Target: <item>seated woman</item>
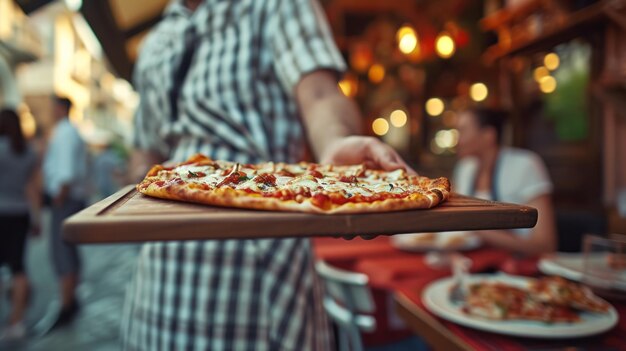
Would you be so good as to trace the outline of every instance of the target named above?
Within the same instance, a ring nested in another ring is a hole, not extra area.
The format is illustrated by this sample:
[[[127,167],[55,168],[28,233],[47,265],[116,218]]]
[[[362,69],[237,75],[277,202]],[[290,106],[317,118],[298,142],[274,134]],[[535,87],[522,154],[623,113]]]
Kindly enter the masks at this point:
[[[500,230],[480,231],[476,232],[486,244],[527,255],[535,255],[555,251],[557,241],[553,206],[551,201],[552,185],[545,166],[539,156],[530,151],[514,148],[501,146],[502,133],[507,113],[495,110],[476,108],[460,113],[457,127],[459,132],[458,155],[460,159],[455,167],[452,184],[455,192],[484,199],[527,205],[538,209],[538,223],[533,229]]]

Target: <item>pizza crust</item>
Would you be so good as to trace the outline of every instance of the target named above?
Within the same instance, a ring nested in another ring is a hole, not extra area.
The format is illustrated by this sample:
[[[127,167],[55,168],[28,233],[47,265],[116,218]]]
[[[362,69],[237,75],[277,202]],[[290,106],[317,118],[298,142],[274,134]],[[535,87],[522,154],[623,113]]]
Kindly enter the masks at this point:
[[[146,195],[164,199],[177,200],[223,207],[230,207],[274,211],[285,211],[327,214],[353,214],[362,213],[385,212],[414,209],[426,209],[431,208],[439,203],[443,197],[442,192],[433,192],[427,195],[413,194],[408,198],[390,199],[368,203],[346,203],[341,205],[333,204],[326,210],[313,205],[308,197],[301,202],[293,200],[282,200],[277,198],[254,195],[227,187],[206,191],[199,189],[194,189],[184,185],[171,185],[166,188],[157,186],[153,181],[139,183],[137,187],[138,191]]]

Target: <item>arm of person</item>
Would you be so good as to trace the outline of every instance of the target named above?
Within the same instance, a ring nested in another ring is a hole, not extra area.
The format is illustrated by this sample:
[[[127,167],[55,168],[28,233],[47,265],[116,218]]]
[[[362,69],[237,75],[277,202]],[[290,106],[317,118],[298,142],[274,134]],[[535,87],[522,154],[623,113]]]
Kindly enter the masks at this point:
[[[530,235],[526,238],[520,237],[509,231],[503,230],[481,231],[476,232],[485,243],[491,246],[506,249],[515,252],[530,256],[543,254],[555,251],[557,247],[556,228],[554,211],[550,195],[546,194],[536,197],[526,205],[536,208],[538,212],[538,220],[536,225],[531,231]]]
[[[414,172],[401,158],[394,149],[374,137],[358,136],[362,131],[360,112],[354,102],[342,94],[338,88],[336,75],[332,72],[327,70],[316,70],[311,73],[304,75],[295,88],[295,94],[313,151],[320,163],[339,164],[354,164],[365,163],[368,167],[389,170],[401,168]]]

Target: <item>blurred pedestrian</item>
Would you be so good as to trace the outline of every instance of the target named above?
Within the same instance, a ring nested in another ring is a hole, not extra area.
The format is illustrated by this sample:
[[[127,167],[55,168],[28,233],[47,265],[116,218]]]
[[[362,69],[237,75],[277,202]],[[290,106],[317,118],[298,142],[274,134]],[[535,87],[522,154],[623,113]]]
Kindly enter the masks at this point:
[[[72,102],[65,98],[56,98],[53,113],[56,123],[49,142],[45,156],[43,165],[45,197],[49,200],[52,213],[50,247],[55,270],[60,280],[61,309],[54,327],[62,326],[72,321],[79,309],[79,305],[75,293],[79,281],[80,265],[80,259],[77,247],[63,240],[62,225],[66,218],[84,208],[86,200],[87,149],[77,130],[70,122],[68,117]]]
[[[345,164],[365,163],[373,167],[389,169],[407,168],[395,151],[375,138],[360,136],[362,119],[356,105],[338,90],[337,83],[346,66],[335,44],[319,3],[315,0],[239,1],[199,0],[174,0],[167,8],[161,21],[145,39],[135,70],[135,85],[141,97],[135,121],[136,147],[131,170],[141,178],[152,163],[169,159],[181,161],[199,151],[213,158],[248,163],[265,161],[294,162],[302,160],[307,135],[316,158],[322,163]],[[328,350],[332,344],[319,283],[314,271],[310,241],[302,238],[282,239],[202,241],[147,243],[142,250],[135,280],[129,295],[124,324],[124,348],[131,350]]]
[[[2,231],[0,235],[0,265],[8,265],[12,274],[12,309],[8,322],[8,326],[0,332],[0,339],[8,339],[24,337],[26,330],[23,320],[29,293],[29,284],[24,264],[25,247],[29,225],[34,234],[39,234],[39,196],[38,157],[35,151],[27,142],[23,134],[17,113],[13,110],[0,110],[0,176],[0,227]]]
[[[112,143],[107,143],[93,158],[92,172],[93,180],[97,194],[97,198],[101,199],[109,196],[120,189],[120,184],[123,180],[126,174],[126,165],[124,159],[122,159],[113,147]]]
[[[507,249],[521,254],[532,255],[556,251],[556,231],[554,213],[551,197],[553,187],[546,168],[540,157],[529,150],[502,146],[502,135],[507,116],[505,112],[491,109],[475,108],[460,113],[457,126],[459,133],[458,154],[459,160],[455,168],[452,184],[455,192],[484,199],[528,205],[538,210],[538,221],[536,226],[531,229],[476,231],[484,242],[490,245]]]

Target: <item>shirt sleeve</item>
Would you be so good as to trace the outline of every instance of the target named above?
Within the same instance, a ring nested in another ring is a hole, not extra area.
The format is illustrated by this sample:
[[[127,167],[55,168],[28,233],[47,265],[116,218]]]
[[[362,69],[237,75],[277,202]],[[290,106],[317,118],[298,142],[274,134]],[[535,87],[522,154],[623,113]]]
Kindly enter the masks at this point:
[[[528,157],[525,158],[522,165],[518,169],[523,173],[519,186],[519,194],[520,202],[526,204],[539,196],[552,193],[553,189],[553,185],[551,181],[547,170],[543,162],[539,156],[535,154],[528,154]]]
[[[158,39],[159,33],[159,28],[155,28],[153,32],[149,33],[144,43],[133,73],[133,81],[135,89],[139,94],[139,103],[134,115],[133,124],[132,145],[138,149],[158,152],[163,155],[167,155],[169,151],[167,144],[163,139],[159,133],[160,126],[166,122],[162,120],[164,112],[160,107],[158,94],[148,81],[155,78],[148,75],[145,62],[154,51],[158,51],[160,43]]]
[[[335,43],[324,14],[317,0],[279,0],[276,13],[272,18],[273,22],[269,29],[271,50],[274,58],[274,68],[282,85],[288,93],[292,94],[296,85],[305,74],[321,69],[328,69],[334,71],[339,75],[346,70],[346,65]]]
[[[56,161],[57,175],[60,184],[69,184],[80,178],[80,162],[84,162],[83,153],[84,144],[77,132],[70,128],[63,128],[59,139],[63,140],[63,151],[58,153]]]

